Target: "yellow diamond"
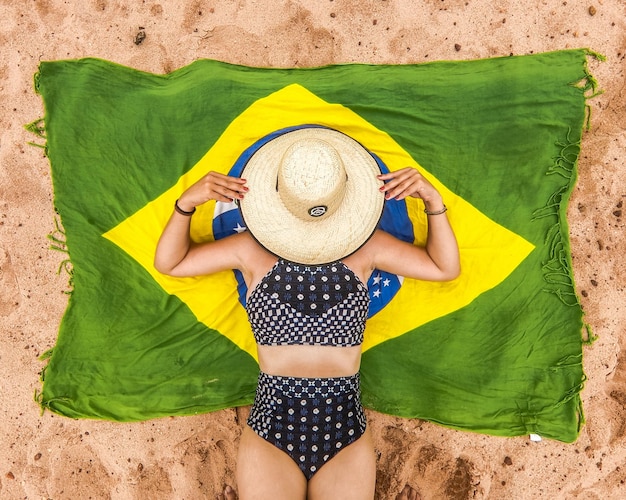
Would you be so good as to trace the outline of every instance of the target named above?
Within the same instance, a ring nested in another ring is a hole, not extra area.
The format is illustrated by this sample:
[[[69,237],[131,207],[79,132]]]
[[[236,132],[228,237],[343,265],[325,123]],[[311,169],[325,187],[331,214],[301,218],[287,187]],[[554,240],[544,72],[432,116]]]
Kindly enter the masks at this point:
[[[244,150],[261,138],[279,129],[306,124],[318,124],[344,132],[354,138],[379,157],[391,171],[408,166],[417,167],[440,191],[449,209],[448,215],[460,246],[462,271],[460,278],[448,283],[434,283],[405,279],[398,293],[385,308],[368,321],[363,349],[366,350],[466,306],[481,294],[502,282],[535,248],[531,243],[488,218],[470,204],[452,192],[422,167],[387,134],[341,104],[330,104],[299,85],[293,84],[255,102],[233,121],[204,156],[168,190],[104,235],[140,263],[167,293],[176,296],[189,307],[200,322],[220,332],[257,360],[256,348],[244,309],[238,301],[235,278],[231,271],[193,278],[173,278],[158,273],[153,266],[154,253],[159,236],[171,214],[174,202],[183,191],[211,170],[227,173]],[[214,239],[211,230],[215,203],[211,202],[198,208],[192,220],[191,235],[196,242]],[[424,244],[426,237],[426,221],[421,200],[408,199],[406,205],[415,229],[416,244]]]

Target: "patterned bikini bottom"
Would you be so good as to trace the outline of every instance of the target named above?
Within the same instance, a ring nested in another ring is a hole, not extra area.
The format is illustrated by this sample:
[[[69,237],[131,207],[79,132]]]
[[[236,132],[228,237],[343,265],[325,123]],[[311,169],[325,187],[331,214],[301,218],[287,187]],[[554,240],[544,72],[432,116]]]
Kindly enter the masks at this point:
[[[308,480],[327,462],[341,450],[358,439],[365,432],[366,420],[360,399],[360,379],[358,373],[347,377],[325,378],[304,378],[275,376],[260,372],[254,404],[247,422],[250,427],[262,438],[288,454],[300,468]]]

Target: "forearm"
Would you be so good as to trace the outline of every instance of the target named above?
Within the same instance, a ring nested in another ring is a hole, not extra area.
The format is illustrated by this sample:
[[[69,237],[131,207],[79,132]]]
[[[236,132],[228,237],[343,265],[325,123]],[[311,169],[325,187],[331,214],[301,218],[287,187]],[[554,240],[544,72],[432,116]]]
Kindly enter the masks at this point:
[[[428,232],[427,237],[426,250],[429,256],[445,277],[450,280],[456,278],[460,272],[460,263],[458,246],[455,235],[445,212],[434,215],[428,215]],[[443,207],[443,203],[439,204],[432,203],[426,207],[429,212],[439,212]]]
[[[409,196],[423,200],[428,216],[428,236],[426,246],[421,250],[426,253],[421,255],[419,260],[425,258],[412,273],[412,265],[408,263],[402,268],[409,270],[410,275],[417,278],[441,281],[455,279],[460,273],[459,253],[456,238],[447,218],[446,211],[441,195],[433,185],[414,168],[408,167],[394,172],[377,176],[386,183],[381,189],[385,194],[386,198],[400,200]],[[394,267],[394,263],[387,263],[390,267]]]
[[[182,215],[174,210],[160,238],[156,249],[154,263],[155,269],[162,273],[167,274],[171,272],[186,256],[191,246],[191,239],[189,234],[191,217]]]
[[[189,233],[191,221],[191,216],[197,207],[211,200],[226,202],[231,202],[235,199],[242,199],[247,189],[244,179],[229,176],[215,172],[209,172],[203,177],[182,193],[157,245],[154,262],[155,269],[162,273],[180,276],[192,276],[212,272],[216,269],[222,269],[224,265],[233,263],[228,259],[218,260],[215,265],[208,266],[198,251],[203,245],[193,245]]]

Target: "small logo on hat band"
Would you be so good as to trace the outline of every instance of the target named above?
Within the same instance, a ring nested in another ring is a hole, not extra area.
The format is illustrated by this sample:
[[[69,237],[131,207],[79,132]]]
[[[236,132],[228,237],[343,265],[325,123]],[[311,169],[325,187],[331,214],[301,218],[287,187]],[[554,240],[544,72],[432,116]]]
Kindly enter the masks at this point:
[[[310,216],[315,217],[319,217],[324,215],[327,211],[328,207],[324,205],[319,205],[321,206],[316,206],[309,209],[308,212]]]

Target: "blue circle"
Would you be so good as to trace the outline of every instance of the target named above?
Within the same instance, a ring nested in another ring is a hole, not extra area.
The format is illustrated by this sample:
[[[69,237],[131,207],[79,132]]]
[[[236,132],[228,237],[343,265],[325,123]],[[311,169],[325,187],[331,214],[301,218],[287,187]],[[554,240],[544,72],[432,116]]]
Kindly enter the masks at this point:
[[[408,214],[405,201],[386,200],[378,228],[406,242],[413,243],[414,239],[413,226]],[[386,306],[400,289],[401,281],[397,275],[375,269],[369,278],[367,284],[370,297],[370,304],[367,317],[372,317]],[[243,227],[243,219],[238,207],[224,211],[221,202],[217,202],[213,223],[213,233],[216,240],[232,235]],[[248,161],[263,145],[275,138],[286,133],[303,128],[329,128],[309,123],[277,130],[261,138],[244,150],[228,172],[230,176],[239,177]],[[245,307],[247,291],[247,287],[241,273],[235,269],[239,301]],[[382,173],[388,173],[389,169],[377,155],[369,151],[370,155],[375,159]]]

